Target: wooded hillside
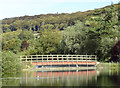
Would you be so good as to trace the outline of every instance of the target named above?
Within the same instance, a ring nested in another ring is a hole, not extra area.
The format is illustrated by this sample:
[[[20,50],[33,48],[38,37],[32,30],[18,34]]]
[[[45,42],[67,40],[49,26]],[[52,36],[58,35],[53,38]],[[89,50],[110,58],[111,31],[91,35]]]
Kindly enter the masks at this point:
[[[115,4],[117,5],[111,5],[106,7],[93,10],[91,10],[84,12],[79,12],[68,14],[69,13],[55,14],[44,14],[32,16],[27,16],[11,18],[7,18],[2,20],[2,28],[3,32],[2,37],[2,49],[5,53],[9,51],[16,54],[94,54],[98,56],[98,60],[105,61],[116,61],[120,60],[120,43],[119,45],[120,39],[120,4]]]

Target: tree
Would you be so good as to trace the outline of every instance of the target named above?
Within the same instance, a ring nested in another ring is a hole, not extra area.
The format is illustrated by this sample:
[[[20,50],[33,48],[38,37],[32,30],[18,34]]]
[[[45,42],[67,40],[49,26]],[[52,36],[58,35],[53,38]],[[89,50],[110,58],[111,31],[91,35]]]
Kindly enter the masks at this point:
[[[40,31],[42,32],[37,36],[40,36],[40,38],[37,38],[35,41],[31,42],[30,47],[29,45],[28,53],[26,50],[26,54],[57,54],[61,51],[59,51],[60,43],[62,35],[62,32],[57,29],[53,30],[54,29],[48,29],[50,30],[46,29],[44,31]]]
[[[23,41],[21,44],[21,51],[22,51],[26,50],[29,45],[30,44],[26,42],[28,41]]]
[[[17,57],[16,54],[12,53],[14,52],[9,51],[6,51],[2,52],[2,72],[6,74],[7,73],[16,73],[21,71],[22,67],[21,63],[20,65],[20,61]]]
[[[98,60],[104,60],[109,57],[111,57],[111,51],[112,47],[117,40],[118,42],[118,40],[120,36],[119,33],[120,35],[120,31],[118,29],[120,28],[117,26],[118,20],[118,9],[115,8],[114,5],[112,5],[106,8],[100,9],[96,11],[93,17],[92,16],[88,22],[85,22],[88,24],[89,22],[89,27],[90,25],[88,32],[89,38],[99,42],[98,45],[97,50],[96,48],[95,54],[97,54],[98,58]]]
[[[120,58],[120,41],[119,41],[113,46],[112,51],[112,56],[111,60],[113,61],[117,61],[120,60],[119,56]]]
[[[51,54],[49,53],[53,54],[57,54],[59,51],[58,50],[60,46],[60,44],[62,32],[57,29],[55,30],[50,29],[48,30],[44,30],[41,35],[40,38],[40,40],[39,41],[42,46],[40,46],[44,48],[43,49],[44,54]]]
[[[87,38],[85,30],[84,24],[80,22],[75,22],[77,23],[73,26],[67,27],[64,32],[61,44],[61,49],[62,53],[67,54],[83,54],[82,49],[84,49],[85,46],[84,45],[86,41]]]
[[[24,30],[17,36],[22,40],[26,40],[26,41],[34,38],[34,36],[32,32],[30,31]]]

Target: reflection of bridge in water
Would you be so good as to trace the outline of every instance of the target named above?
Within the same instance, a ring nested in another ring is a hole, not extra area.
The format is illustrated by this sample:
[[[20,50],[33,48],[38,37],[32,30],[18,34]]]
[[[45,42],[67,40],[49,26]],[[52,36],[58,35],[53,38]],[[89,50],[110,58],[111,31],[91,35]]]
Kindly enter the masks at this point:
[[[92,74],[93,75],[97,74],[96,73],[96,71],[94,70],[90,70],[88,71],[84,70],[82,71],[51,71],[53,72],[49,71],[45,72],[41,72],[37,71],[39,72],[34,72],[34,76],[37,77],[56,77],[60,76],[58,77],[69,76],[78,76],[76,75],[82,76],[80,75],[85,76],[87,76]]]
[[[71,66],[69,65],[83,66],[81,65],[88,66],[96,66],[96,64],[97,60],[95,59],[97,59],[95,55],[29,55],[25,56],[20,56],[20,58],[21,62],[27,65],[28,61],[29,62],[35,66],[40,66],[38,67],[45,66],[63,66],[67,65]]]
[[[76,86],[80,86],[84,85],[84,86],[88,84],[88,83],[92,81],[97,82],[97,74],[96,70],[77,70],[79,71],[75,70],[74,71],[68,70],[70,71],[45,71],[47,72],[43,71],[45,72],[39,71],[33,72],[32,74],[30,73],[32,77],[37,78],[35,79],[29,80],[27,79],[28,73],[26,75],[26,81],[24,80],[25,83],[32,84],[33,82],[37,84],[35,85],[44,86],[52,86],[56,85],[65,86],[63,85],[67,86],[71,86],[75,85]]]

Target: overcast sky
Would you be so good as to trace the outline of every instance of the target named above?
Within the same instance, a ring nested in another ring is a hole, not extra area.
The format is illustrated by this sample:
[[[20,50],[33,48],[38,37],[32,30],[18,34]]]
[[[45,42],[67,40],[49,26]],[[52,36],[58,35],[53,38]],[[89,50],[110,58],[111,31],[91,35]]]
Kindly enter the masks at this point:
[[[8,18],[13,17],[17,17],[26,15],[30,15],[30,16],[42,14],[53,13],[70,13],[79,11],[83,11],[92,10],[96,8],[100,8],[111,4],[112,1],[114,4],[118,3],[119,0],[0,0],[0,19]]]

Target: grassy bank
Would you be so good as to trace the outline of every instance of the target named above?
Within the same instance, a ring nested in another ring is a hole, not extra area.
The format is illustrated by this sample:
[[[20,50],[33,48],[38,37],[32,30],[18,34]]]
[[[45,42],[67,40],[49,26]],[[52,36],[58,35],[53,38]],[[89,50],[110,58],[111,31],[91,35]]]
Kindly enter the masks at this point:
[[[118,61],[117,63],[111,62],[99,62],[101,63],[96,66],[99,68],[105,68],[116,69],[120,69],[120,63]]]

